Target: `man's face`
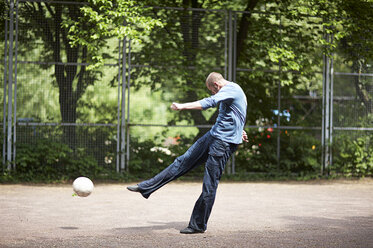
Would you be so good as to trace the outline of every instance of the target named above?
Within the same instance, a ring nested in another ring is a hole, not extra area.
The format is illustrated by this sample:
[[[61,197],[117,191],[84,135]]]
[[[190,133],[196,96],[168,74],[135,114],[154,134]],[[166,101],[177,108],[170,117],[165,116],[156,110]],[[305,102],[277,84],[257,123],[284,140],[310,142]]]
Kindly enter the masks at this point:
[[[211,84],[211,85],[207,83],[206,85],[209,90],[213,95],[217,93],[219,91],[219,87],[218,87],[217,83],[215,83]]]

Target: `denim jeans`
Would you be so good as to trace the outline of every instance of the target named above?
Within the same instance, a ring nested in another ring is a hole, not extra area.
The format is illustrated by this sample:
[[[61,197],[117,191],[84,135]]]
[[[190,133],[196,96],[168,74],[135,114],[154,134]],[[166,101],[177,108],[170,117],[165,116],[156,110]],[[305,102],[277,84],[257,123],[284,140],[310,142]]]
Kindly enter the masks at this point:
[[[207,222],[210,215],[215,198],[217,187],[226,163],[233,152],[237,149],[237,145],[225,142],[215,138],[208,132],[199,139],[182,155],[175,159],[175,161],[165,169],[154,177],[138,184],[141,193],[146,199],[155,191],[171,181],[178,178],[197,166],[201,164],[205,163],[205,168],[203,182],[203,189],[199,198],[195,204],[189,224],[189,227],[201,231],[205,231],[207,227]]]

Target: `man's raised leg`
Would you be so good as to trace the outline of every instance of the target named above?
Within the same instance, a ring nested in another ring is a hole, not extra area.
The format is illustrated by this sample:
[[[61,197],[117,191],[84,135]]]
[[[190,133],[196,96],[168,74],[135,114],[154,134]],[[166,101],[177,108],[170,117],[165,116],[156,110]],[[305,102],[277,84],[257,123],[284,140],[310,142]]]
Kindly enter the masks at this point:
[[[158,174],[152,178],[148,180],[144,181],[140,183],[136,186],[129,186],[128,189],[132,191],[139,192],[143,195],[144,198],[148,198],[152,193],[166,184],[171,181],[174,180],[183,175],[192,169],[196,166],[205,162],[208,156],[208,152],[209,144],[212,138],[209,132],[208,132],[194,143],[186,152],[186,153],[176,158],[174,162]]]

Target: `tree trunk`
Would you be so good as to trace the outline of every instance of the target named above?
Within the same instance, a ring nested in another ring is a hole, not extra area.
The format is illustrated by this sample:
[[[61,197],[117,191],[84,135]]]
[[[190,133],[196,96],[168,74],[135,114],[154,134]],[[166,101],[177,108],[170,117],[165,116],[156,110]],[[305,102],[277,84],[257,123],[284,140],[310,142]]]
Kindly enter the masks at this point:
[[[77,65],[67,65],[55,64],[55,75],[59,89],[59,99],[61,118],[61,123],[76,123],[76,112],[77,100],[74,96],[73,87],[73,81],[76,75],[77,71]],[[54,24],[55,30],[54,51],[53,49],[54,56],[54,60],[61,63],[62,62],[60,54],[61,52],[61,39],[64,40],[63,34],[61,29],[62,15],[62,5],[56,5],[55,10],[55,26]],[[76,145],[76,130],[75,126],[63,126],[63,141],[69,145],[70,147],[74,149]],[[77,63],[78,52],[78,48],[72,49],[69,45],[65,43],[65,47],[67,56],[67,62],[73,63]]]
[[[251,14],[252,13],[243,13],[241,20],[240,19],[239,30],[237,36],[236,48],[237,54],[237,61],[235,62],[238,62],[242,55],[245,48],[245,40],[247,39],[249,28],[251,24],[250,20]],[[259,0],[248,0],[247,3],[247,7],[246,5],[245,11],[249,12],[253,10],[256,6],[258,4]]]

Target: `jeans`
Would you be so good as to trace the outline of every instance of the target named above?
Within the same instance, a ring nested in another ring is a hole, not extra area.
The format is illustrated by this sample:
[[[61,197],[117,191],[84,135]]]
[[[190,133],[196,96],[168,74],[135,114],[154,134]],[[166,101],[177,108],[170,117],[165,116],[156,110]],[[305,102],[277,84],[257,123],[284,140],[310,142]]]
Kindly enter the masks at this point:
[[[189,227],[199,231],[205,231],[207,227],[207,222],[211,212],[215,199],[216,192],[218,184],[226,164],[230,156],[237,148],[237,144],[228,143],[215,138],[208,132],[199,139],[182,155],[175,159],[175,161],[165,169],[154,177],[138,184],[140,192],[146,199],[155,191],[171,181],[183,175],[195,167],[205,162],[205,168],[203,182],[203,189],[199,198],[195,204],[189,224]]]

